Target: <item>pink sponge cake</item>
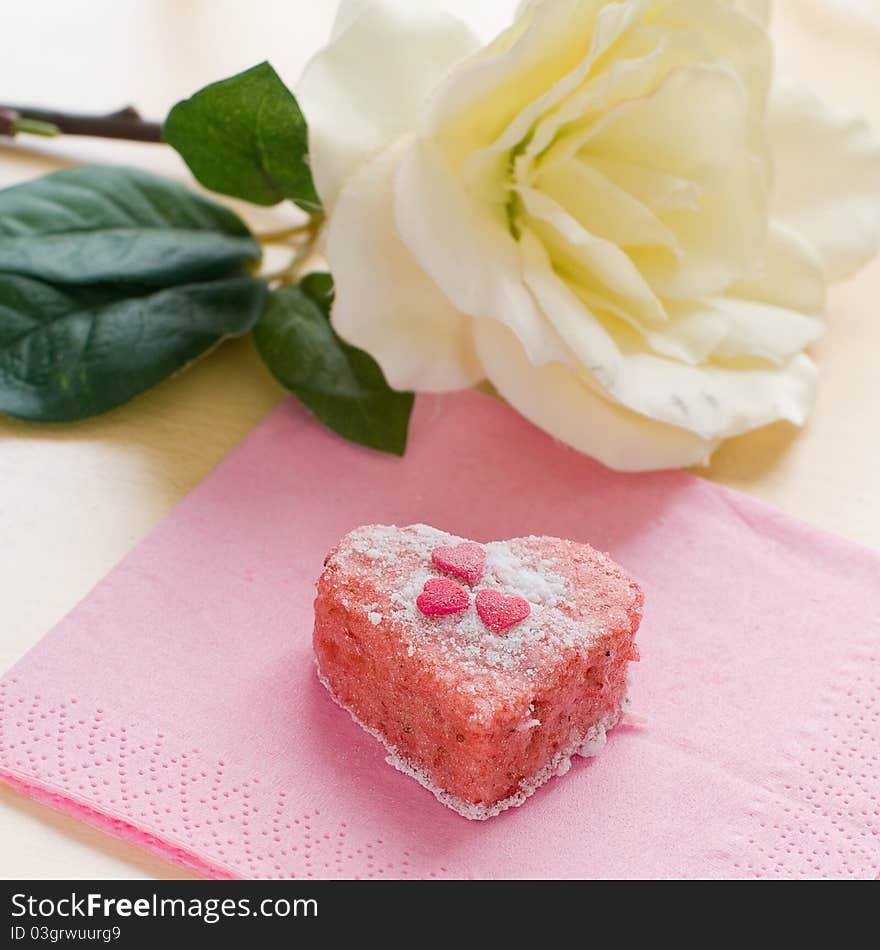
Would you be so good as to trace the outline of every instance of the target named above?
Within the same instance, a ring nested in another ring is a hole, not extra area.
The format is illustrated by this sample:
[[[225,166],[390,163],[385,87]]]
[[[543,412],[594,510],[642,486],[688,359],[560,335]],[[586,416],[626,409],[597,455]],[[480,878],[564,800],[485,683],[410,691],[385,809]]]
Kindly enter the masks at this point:
[[[389,763],[417,779],[442,802],[467,818],[486,819],[522,802],[552,776],[566,772],[574,755],[594,756],[604,747],[606,732],[618,722],[626,701],[627,665],[639,657],[633,640],[641,619],[643,597],[640,588],[613,561],[584,544],[548,537],[530,537],[480,545],[421,524],[408,527],[367,526],[348,534],[328,556],[316,589],[314,643],[319,677],[337,703],[389,749]]]

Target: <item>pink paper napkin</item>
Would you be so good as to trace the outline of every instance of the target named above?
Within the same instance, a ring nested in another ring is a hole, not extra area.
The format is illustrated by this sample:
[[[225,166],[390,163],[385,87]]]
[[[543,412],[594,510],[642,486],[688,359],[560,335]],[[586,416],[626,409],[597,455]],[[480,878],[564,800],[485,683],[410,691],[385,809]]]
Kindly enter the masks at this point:
[[[290,402],[273,415],[75,610],[0,682],[0,777],[25,793],[207,875],[278,877],[876,877],[880,866],[880,555],[817,531],[738,494],[685,474],[617,475],[553,442],[503,405],[472,393],[418,401],[410,453],[401,461],[350,446],[324,431]],[[524,806],[485,823],[470,822],[447,810],[417,784],[385,764],[383,750],[332,703],[315,677],[311,654],[313,584],[325,553],[342,534],[364,522],[427,522],[479,540],[544,533],[586,540],[611,553],[642,583],[647,597],[632,708],[645,724],[618,728],[600,758],[578,761],[569,774],[546,785]]]

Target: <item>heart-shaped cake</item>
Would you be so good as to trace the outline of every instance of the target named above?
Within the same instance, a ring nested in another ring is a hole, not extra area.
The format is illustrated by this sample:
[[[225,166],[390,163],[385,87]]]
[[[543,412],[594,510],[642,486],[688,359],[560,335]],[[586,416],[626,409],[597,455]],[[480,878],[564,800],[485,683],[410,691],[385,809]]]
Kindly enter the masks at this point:
[[[485,819],[522,802],[552,776],[567,771],[573,755],[595,755],[604,745],[606,732],[618,722],[627,701],[627,666],[639,657],[633,640],[641,619],[643,597],[640,588],[610,558],[583,544],[550,537],[532,537],[478,544],[424,525],[360,527],[345,537],[328,556],[316,589],[314,644],[319,677],[334,699],[364,728],[385,744],[391,764],[414,777],[442,802],[468,818]]]

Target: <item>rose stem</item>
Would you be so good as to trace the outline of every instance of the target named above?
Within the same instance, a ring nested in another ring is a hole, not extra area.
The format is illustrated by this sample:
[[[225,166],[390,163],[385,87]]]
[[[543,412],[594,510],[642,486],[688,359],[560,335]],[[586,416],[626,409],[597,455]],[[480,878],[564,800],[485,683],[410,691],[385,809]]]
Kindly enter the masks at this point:
[[[160,123],[143,120],[136,109],[130,106],[112,113],[100,115],[80,114],[14,105],[0,105],[0,135],[13,136],[19,133],[27,133],[51,136],[65,134],[158,143],[162,141],[162,127]]]

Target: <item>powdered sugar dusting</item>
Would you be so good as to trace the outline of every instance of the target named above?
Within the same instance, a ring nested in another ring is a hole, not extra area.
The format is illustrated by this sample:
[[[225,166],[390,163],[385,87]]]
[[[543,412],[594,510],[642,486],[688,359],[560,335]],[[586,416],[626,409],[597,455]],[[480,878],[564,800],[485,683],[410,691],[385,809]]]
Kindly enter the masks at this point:
[[[396,551],[398,547],[398,529],[393,526],[372,526],[355,531],[349,536],[352,548],[359,553],[373,560],[388,560]]]
[[[382,615],[382,620],[401,619],[408,644],[408,654],[413,655],[421,639],[429,638],[445,652],[455,654],[456,660],[486,675],[516,671],[529,678],[533,677],[542,657],[556,653],[561,646],[578,644],[598,633],[585,618],[574,619],[560,609],[572,595],[567,578],[554,570],[554,564],[537,554],[529,538],[518,541],[496,541],[485,544],[486,558],[484,573],[476,587],[524,597],[532,608],[529,617],[501,633],[492,633],[479,618],[472,599],[466,612],[446,617],[426,617],[417,609],[417,600],[427,581],[445,576],[431,561],[432,552],[440,545],[455,545],[467,540],[421,523],[404,528],[382,525],[359,528],[349,536],[349,550],[370,560],[370,569],[398,580],[391,597],[393,608]],[[418,565],[401,573],[401,563]],[[380,613],[377,605],[369,605],[370,613]],[[479,692],[478,682],[467,687]],[[343,561],[348,553],[339,552]]]
[[[364,526],[353,531],[336,555],[343,569],[368,570],[385,578],[390,589],[390,606],[369,605],[368,612],[382,613],[382,623],[401,621],[399,633],[412,657],[422,643],[428,643],[477,676],[459,687],[478,697],[482,690],[480,677],[508,677],[513,674],[532,681],[545,663],[566,647],[579,647],[604,631],[601,623],[590,616],[577,616],[564,608],[576,598],[569,579],[541,551],[541,546],[534,543],[543,539],[533,537],[485,543],[486,561],[482,579],[469,591],[470,604],[462,613],[441,617],[427,617],[418,610],[417,601],[427,581],[445,576],[431,561],[432,552],[440,545],[455,545],[468,540],[420,523],[402,528],[391,525]],[[477,613],[473,597],[483,588],[526,598],[531,608],[529,617],[498,634],[488,629]]]
[[[493,542],[486,544],[486,564],[478,587],[526,598],[532,610],[526,619],[501,633],[492,633],[480,619],[472,602],[464,613],[448,617],[425,617],[417,608],[417,600],[428,580],[444,576],[431,561],[431,554],[439,545],[454,545],[466,540],[425,525],[415,525],[401,529],[391,526],[374,526],[356,531],[351,537],[351,549],[375,562],[372,568],[389,576],[399,572],[404,549],[409,563],[415,560],[417,567],[403,575],[391,596],[393,605],[392,616],[404,620],[410,656],[415,651],[421,638],[429,637],[446,652],[455,652],[457,660],[483,672],[520,670],[527,677],[533,676],[541,655],[558,650],[560,644],[579,642],[591,634],[586,621],[575,621],[559,610],[571,593],[567,579],[553,570],[553,564],[540,557],[527,545],[514,542]]]
[[[519,594],[535,606],[557,607],[564,599],[566,591],[566,579],[552,572],[551,565],[541,559],[530,562],[525,561],[513,551],[508,542],[493,542],[487,545],[487,561],[482,585],[507,593]]]

